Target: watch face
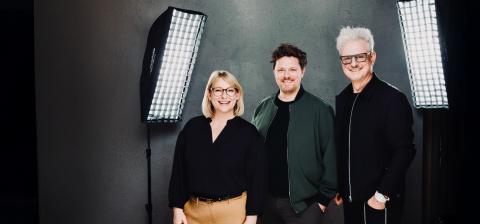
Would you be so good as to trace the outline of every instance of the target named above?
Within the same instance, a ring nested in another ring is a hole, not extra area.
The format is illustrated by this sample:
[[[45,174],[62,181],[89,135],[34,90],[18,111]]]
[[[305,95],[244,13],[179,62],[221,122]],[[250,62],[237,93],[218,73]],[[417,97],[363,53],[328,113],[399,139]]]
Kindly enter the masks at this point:
[[[377,201],[384,203],[389,199],[382,194],[378,192],[376,192],[374,196]]]

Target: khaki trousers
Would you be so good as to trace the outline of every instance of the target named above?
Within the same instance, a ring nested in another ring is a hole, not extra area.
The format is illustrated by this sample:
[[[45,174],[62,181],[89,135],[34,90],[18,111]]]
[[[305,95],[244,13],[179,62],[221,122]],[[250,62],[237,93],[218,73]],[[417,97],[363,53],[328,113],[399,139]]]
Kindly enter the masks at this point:
[[[198,201],[192,198],[185,204],[184,208],[184,212],[186,216],[188,224],[241,224],[245,221],[246,215],[246,200],[247,196],[245,191],[242,195],[234,198],[218,202],[208,202]]]

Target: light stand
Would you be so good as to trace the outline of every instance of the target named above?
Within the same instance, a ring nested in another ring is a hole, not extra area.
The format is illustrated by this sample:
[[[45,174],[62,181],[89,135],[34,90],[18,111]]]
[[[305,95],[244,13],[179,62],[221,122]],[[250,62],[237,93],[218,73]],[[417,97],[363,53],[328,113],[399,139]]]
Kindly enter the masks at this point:
[[[152,224],[153,208],[152,204],[151,189],[151,153],[150,134],[150,124],[148,123],[146,124],[147,130],[147,143],[148,143],[146,151],[147,165],[147,172],[148,178],[147,176],[148,188],[148,201],[146,205],[145,206],[146,209],[148,214],[148,224]]]
[[[153,209],[151,189],[151,162],[150,125],[157,123],[174,123],[181,120],[183,108],[198,51],[203,30],[207,17],[206,15],[200,12],[172,7],[168,7],[168,9],[157,18],[150,29],[148,36],[146,49],[144,54],[140,84],[141,119],[147,126],[147,139],[148,145],[146,152],[148,175],[148,201],[145,207],[148,213],[148,223],[152,224],[152,217]]]

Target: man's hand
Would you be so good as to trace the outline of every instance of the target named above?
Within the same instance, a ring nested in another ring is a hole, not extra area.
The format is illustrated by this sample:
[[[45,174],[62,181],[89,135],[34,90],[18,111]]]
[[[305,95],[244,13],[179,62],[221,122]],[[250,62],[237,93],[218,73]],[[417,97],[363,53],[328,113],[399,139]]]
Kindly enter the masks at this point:
[[[386,203],[384,202],[379,202],[378,199],[377,201],[373,195],[367,202],[368,205],[373,208],[377,210],[384,210],[386,205]]]
[[[335,200],[335,204],[338,206],[342,205],[343,204],[343,200],[339,193],[337,193],[334,200]]]
[[[322,213],[324,213],[326,209],[326,206],[323,205],[319,203],[318,204]]]
[[[183,209],[178,208],[174,207],[173,210],[173,224],[188,224],[187,221],[186,217],[183,211]]]
[[[246,215],[246,219],[244,223],[245,224],[256,224],[257,220],[257,216],[255,215],[248,215],[247,217]]]

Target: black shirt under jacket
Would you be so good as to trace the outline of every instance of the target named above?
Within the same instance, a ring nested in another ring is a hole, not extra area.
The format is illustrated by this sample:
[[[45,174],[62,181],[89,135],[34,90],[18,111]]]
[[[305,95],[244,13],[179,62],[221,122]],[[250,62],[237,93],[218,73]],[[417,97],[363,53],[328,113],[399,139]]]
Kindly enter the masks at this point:
[[[289,198],[289,192],[288,166],[287,157],[287,136],[290,117],[290,104],[294,103],[302,97],[304,90],[301,86],[294,100],[295,101],[285,102],[278,98],[280,91],[278,91],[274,102],[278,108],[275,116],[271,123],[266,136],[266,140],[265,144],[267,152],[268,168],[268,191],[270,195],[279,198]]]
[[[264,142],[263,138],[252,124],[239,117],[228,120],[226,125],[213,143],[212,140],[211,119],[203,116],[193,118],[188,122],[180,133],[177,140],[169,189],[169,206],[183,208],[191,195],[213,198],[236,194],[247,191],[246,215],[260,215],[262,211],[266,189],[266,162]]]

